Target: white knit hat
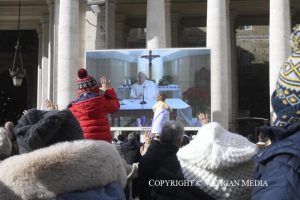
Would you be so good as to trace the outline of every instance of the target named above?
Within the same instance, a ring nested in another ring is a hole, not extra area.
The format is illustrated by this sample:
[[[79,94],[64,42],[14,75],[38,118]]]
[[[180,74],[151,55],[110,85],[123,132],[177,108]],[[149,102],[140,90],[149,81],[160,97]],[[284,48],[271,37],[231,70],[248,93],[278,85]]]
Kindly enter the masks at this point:
[[[1,160],[6,158],[10,156],[12,149],[12,144],[10,138],[9,138],[7,130],[2,127],[0,127],[0,158]]]
[[[254,162],[250,161],[251,157],[257,152],[257,148],[255,144],[250,142],[244,137],[240,135],[232,133],[226,130],[219,123],[210,123],[201,127],[198,132],[196,138],[191,141],[188,145],[180,149],[177,155],[181,165],[183,173],[186,179],[197,181],[197,186],[208,194],[217,199],[247,199],[251,194],[252,188],[244,186],[242,186],[242,181],[253,180],[253,176],[255,164]],[[234,187],[231,183],[235,183]],[[237,186],[238,182],[241,186]]]

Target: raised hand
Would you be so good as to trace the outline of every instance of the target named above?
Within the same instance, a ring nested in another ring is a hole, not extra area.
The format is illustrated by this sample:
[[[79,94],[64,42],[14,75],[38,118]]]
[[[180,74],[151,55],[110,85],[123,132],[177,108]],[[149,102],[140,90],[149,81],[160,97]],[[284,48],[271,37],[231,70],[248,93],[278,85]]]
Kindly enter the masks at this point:
[[[107,80],[105,76],[101,76],[100,79],[101,86],[100,90],[104,91],[109,88],[109,86],[110,80]]]
[[[203,125],[209,123],[208,115],[205,113],[199,113],[198,118],[201,124]]]
[[[51,100],[47,99],[46,98],[45,103],[47,110],[58,110],[58,105],[53,104],[53,102]]]

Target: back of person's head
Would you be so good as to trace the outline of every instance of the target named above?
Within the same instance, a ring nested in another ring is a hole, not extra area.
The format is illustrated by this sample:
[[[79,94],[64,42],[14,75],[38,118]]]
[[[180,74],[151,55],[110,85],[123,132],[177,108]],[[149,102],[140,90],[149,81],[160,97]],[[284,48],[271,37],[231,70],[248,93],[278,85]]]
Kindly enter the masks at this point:
[[[164,93],[160,93],[162,94],[157,95],[157,100],[160,101],[165,101],[166,97],[166,94]]]
[[[132,142],[137,140],[136,135],[133,133],[129,133],[127,137],[128,142]]]
[[[99,87],[97,81],[92,76],[88,75],[87,70],[83,68],[80,68],[78,71],[78,80],[77,78],[78,92],[77,90],[78,96],[79,96],[84,93],[88,92],[99,93]]]
[[[182,124],[180,122],[171,120],[172,121],[167,121],[163,126],[160,136],[160,142],[162,143],[169,144],[173,144],[179,147],[181,144],[183,138],[184,132],[184,128]]]
[[[1,127],[0,128],[0,160],[1,160],[5,159],[11,155],[12,149],[12,144],[10,139],[8,135],[8,131],[5,128]]]
[[[290,125],[300,121],[300,98],[299,100],[300,92],[300,78],[298,74],[300,70],[300,62],[299,58],[300,54],[300,25],[297,25],[294,29],[293,33],[291,35],[291,45],[293,52],[286,62],[281,66],[276,84],[276,88],[272,95],[271,101],[276,117],[273,124],[280,127],[285,128]]]
[[[40,148],[49,146],[56,143],[66,141],[71,141],[79,139],[83,139],[83,132],[81,128],[79,123],[73,115],[69,109],[61,110],[54,110],[48,111],[32,109],[20,118],[16,127],[15,128],[15,132],[20,149],[20,153],[24,153],[32,151]]]
[[[246,181],[252,179],[255,168],[255,163],[250,159],[256,154],[258,149],[255,144],[251,142],[244,136],[230,132],[221,126],[219,123],[213,122],[205,125],[200,128],[195,138],[187,145],[179,149],[177,156],[180,162],[183,174],[186,180],[197,180],[206,184],[200,184],[196,186],[207,193],[215,199],[250,199],[252,188],[250,187],[235,186],[228,184],[221,184],[225,180],[242,180]]]
[[[123,134],[121,134],[117,136],[117,140],[120,141],[124,142],[125,140],[125,138]]]

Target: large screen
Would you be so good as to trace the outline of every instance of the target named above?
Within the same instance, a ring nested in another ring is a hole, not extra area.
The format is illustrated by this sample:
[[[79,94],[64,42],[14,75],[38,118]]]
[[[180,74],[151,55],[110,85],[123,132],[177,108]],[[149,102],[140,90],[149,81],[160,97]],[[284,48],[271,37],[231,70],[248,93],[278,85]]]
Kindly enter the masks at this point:
[[[144,95],[131,96],[134,84],[139,84],[139,72],[145,75],[147,80],[154,83],[159,93],[164,93],[167,97],[166,101],[174,110],[171,118],[182,121],[185,126],[197,126],[196,117],[198,112],[203,112],[210,113],[210,50],[203,48],[171,48],[169,49],[159,49],[151,50],[147,49],[123,50],[106,50],[86,51],[86,66],[88,73],[99,80],[100,76],[106,76],[110,81],[110,86],[114,88],[120,100],[121,106],[120,111],[113,115],[113,118],[118,118],[117,122],[113,122],[113,126],[133,126],[129,123],[136,123],[137,118],[143,119],[147,118],[146,122],[142,120],[142,125],[150,124],[153,113],[151,108],[156,101],[155,99],[149,99],[145,98],[149,91],[147,87],[142,87]],[[132,120],[128,122],[128,118],[132,118]]]

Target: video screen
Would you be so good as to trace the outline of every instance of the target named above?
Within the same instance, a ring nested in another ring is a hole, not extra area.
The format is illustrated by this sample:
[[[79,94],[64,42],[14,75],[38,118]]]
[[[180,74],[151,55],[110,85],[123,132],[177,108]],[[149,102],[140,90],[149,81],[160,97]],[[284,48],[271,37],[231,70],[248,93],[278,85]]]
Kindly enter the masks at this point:
[[[205,48],[171,48],[169,49],[159,49],[151,50],[147,49],[123,50],[106,50],[86,51],[86,67],[89,73],[99,80],[101,76],[106,76],[110,81],[110,86],[114,88],[120,101],[121,106],[119,111],[111,115],[112,121],[112,126],[151,126],[153,115],[152,107],[157,101],[157,95],[162,94],[166,97],[165,101],[172,109],[171,118],[180,121],[186,126],[200,126],[197,117],[198,112],[210,113],[210,50]]]

